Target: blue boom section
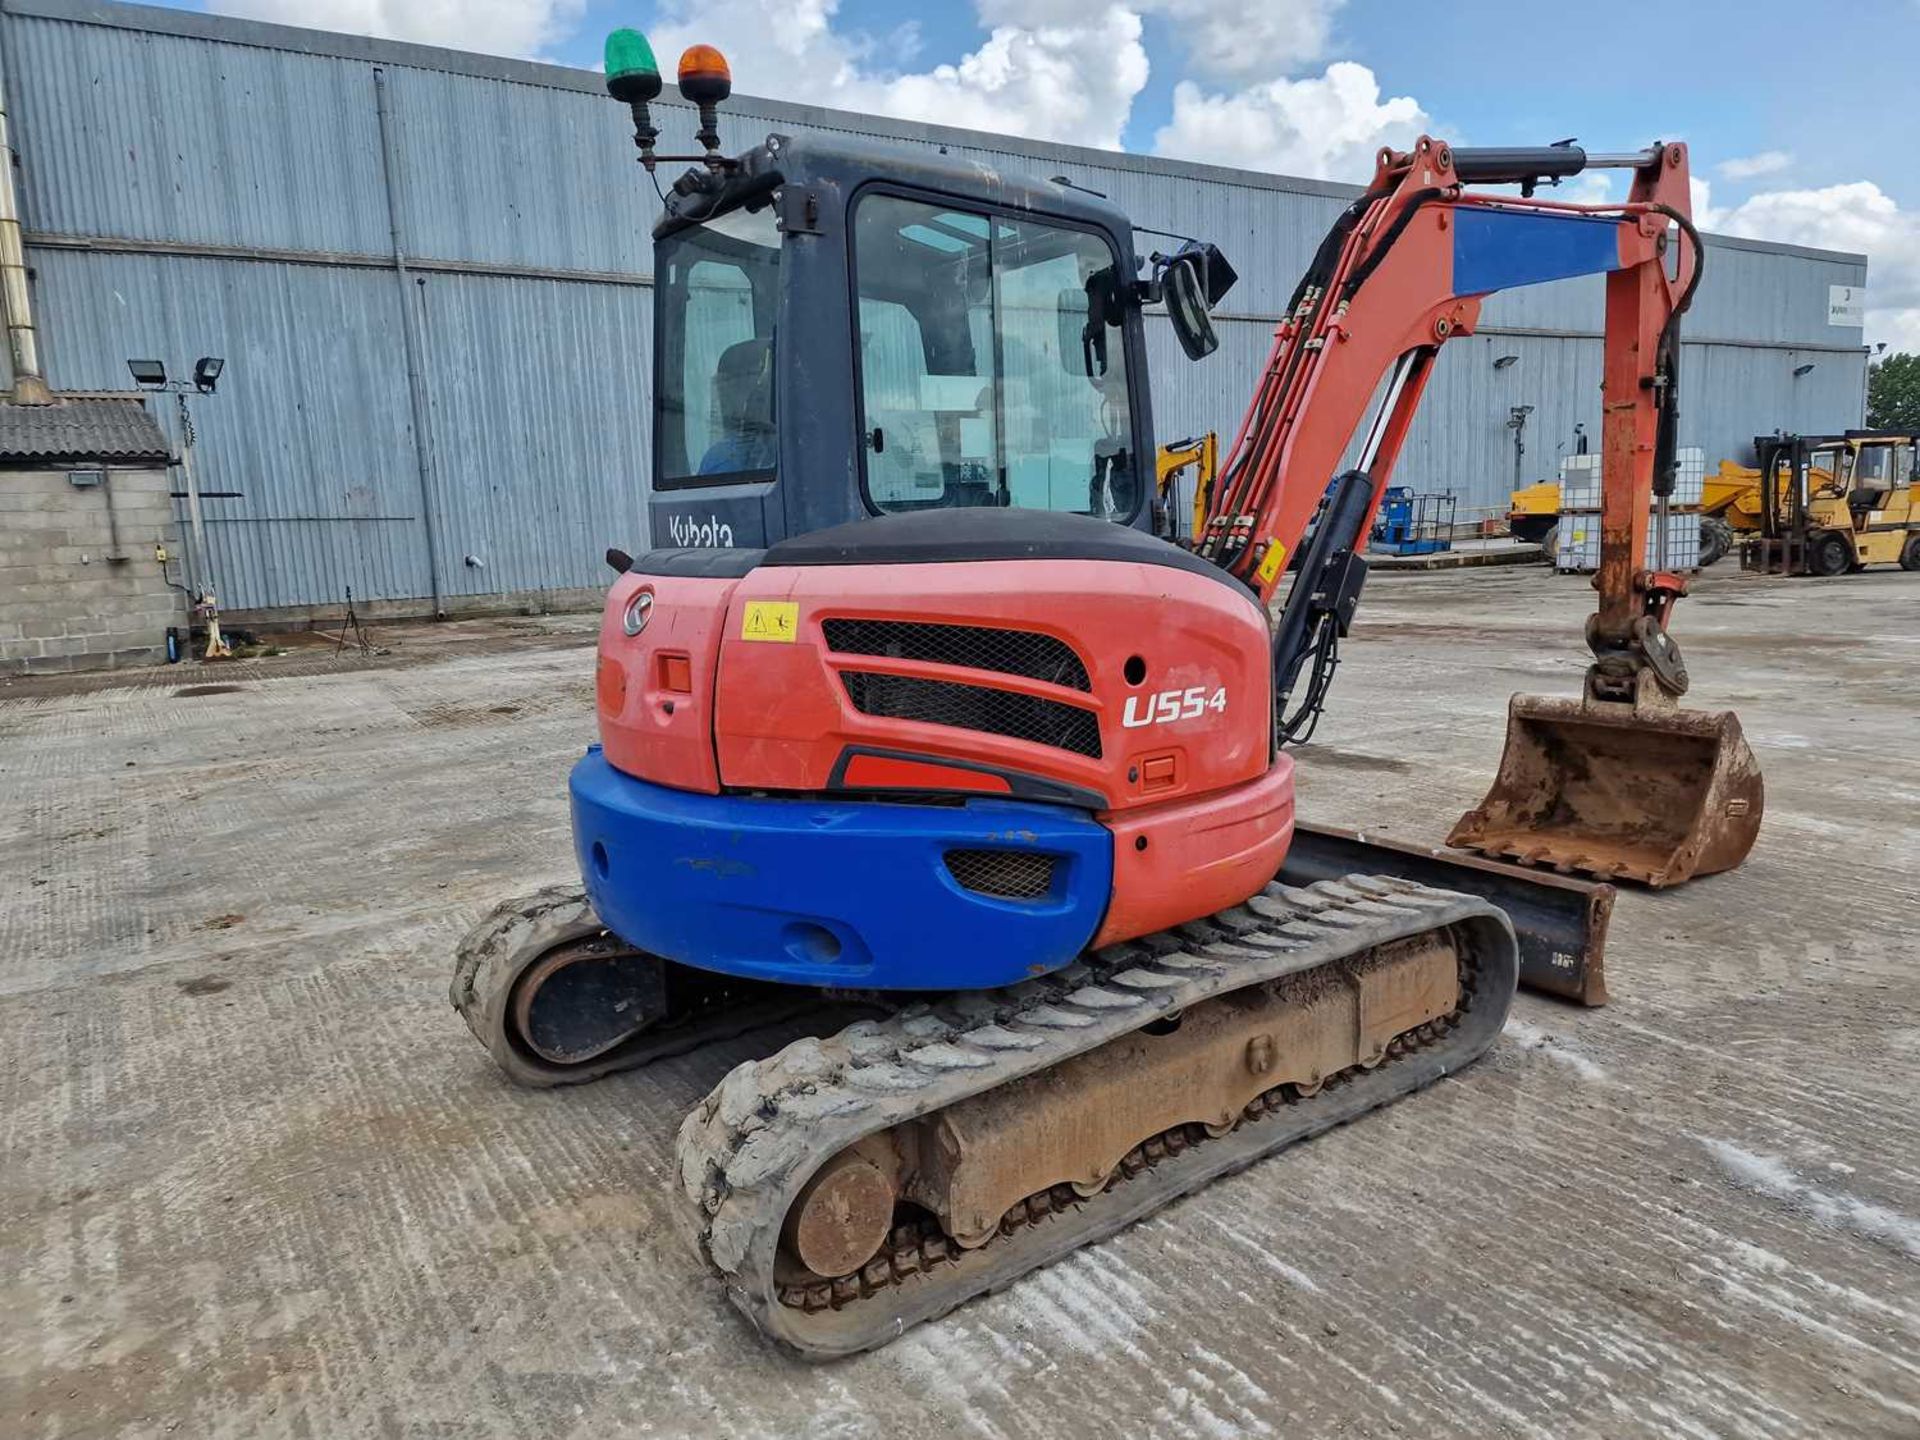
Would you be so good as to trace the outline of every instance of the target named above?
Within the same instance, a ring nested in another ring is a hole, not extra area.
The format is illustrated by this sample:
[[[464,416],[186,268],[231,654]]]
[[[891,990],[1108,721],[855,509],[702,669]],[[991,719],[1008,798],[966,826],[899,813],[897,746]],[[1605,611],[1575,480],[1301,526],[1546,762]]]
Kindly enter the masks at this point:
[[[982,799],[961,805],[922,805],[694,794],[651,784],[614,769],[594,745],[573,770],[570,783],[575,846],[585,886],[601,922],[631,945],[680,963],[744,977],[804,985],[888,989],[981,989],[1007,985],[1059,968],[1081,954],[1104,916],[1112,883],[1112,834],[1079,810],[1021,802]],[[1052,877],[1044,894],[1032,899],[1003,898],[962,888],[946,860],[953,851],[1004,851],[1052,859]]]
[[[1619,269],[1619,220],[1538,212],[1508,212],[1462,205],[1454,210],[1454,294],[1467,296]]]

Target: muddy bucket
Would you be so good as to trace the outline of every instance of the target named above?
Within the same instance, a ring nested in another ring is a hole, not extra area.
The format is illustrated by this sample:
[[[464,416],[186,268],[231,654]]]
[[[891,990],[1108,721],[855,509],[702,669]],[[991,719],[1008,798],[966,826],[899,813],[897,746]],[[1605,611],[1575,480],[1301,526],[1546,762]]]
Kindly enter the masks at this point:
[[[1765,797],[1759,768],[1734,713],[1517,695],[1511,698],[1506,742],[1497,777],[1485,800],[1456,823],[1446,843],[1519,863],[1664,887],[1740,865],[1757,837]]]

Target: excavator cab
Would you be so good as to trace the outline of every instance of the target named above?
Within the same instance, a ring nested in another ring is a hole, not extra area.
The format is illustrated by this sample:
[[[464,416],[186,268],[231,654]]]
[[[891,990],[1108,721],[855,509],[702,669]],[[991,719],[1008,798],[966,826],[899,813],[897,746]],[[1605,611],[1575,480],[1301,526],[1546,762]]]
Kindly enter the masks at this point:
[[[672,546],[759,547],[859,519],[942,510],[1012,508],[1094,516],[1143,529],[1150,524],[1156,474],[1141,306],[1150,298],[1187,299],[1174,318],[1184,346],[1204,353],[1211,340],[1205,309],[1232,278],[1210,246],[1183,260],[1141,267],[1128,217],[1101,197],[1069,185],[839,137],[778,135],[676,181],[656,233],[653,533]]]

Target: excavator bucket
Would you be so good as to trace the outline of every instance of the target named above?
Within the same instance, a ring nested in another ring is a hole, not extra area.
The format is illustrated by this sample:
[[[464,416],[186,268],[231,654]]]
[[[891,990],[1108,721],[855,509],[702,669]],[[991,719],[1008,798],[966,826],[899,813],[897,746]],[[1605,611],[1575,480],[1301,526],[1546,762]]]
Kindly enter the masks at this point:
[[[1661,888],[1735,867],[1745,859],[1757,837],[1764,804],[1763,777],[1733,712],[1516,695],[1511,698],[1505,747],[1496,780],[1484,801],[1457,821],[1446,843],[1495,858]]]

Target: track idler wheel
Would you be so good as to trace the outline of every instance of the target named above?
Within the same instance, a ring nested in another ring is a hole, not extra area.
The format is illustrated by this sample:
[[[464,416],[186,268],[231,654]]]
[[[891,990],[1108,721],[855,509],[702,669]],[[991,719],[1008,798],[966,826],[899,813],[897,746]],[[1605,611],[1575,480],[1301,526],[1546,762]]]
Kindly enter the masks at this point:
[[[537,1057],[557,1066],[572,1066],[593,1060],[639,1033],[666,1013],[664,972],[658,959],[634,950],[611,936],[597,936],[554,947],[529,966],[515,985],[511,1013],[513,1036]]]
[[[787,1250],[815,1277],[832,1278],[855,1274],[875,1256],[891,1231],[897,1194],[893,1180],[882,1167],[856,1150],[848,1150],[828,1163],[806,1186],[788,1214],[783,1235]]]
[[[451,990],[452,1003],[498,1065],[518,1084],[542,1087],[586,1081],[619,1067],[621,1047],[666,1015],[664,962],[628,947],[605,930],[579,886],[553,886],[499,906],[467,935],[459,947]]]

